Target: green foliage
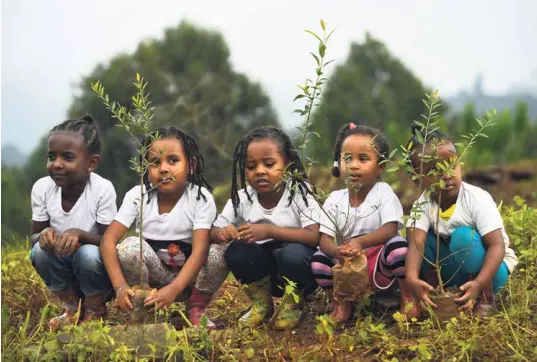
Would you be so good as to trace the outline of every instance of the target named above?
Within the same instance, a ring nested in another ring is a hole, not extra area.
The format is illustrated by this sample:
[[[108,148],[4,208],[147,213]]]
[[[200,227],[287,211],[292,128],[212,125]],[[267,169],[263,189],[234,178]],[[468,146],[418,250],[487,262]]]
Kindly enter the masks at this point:
[[[61,351],[70,351],[74,362],[79,353],[88,361],[104,361],[171,360],[175,357],[187,360],[222,360],[231,361],[254,360],[335,360],[422,361],[516,360],[537,361],[537,257],[536,253],[537,233],[537,209],[527,206],[521,198],[515,197],[513,205],[500,207],[505,226],[520,261],[519,266],[511,275],[507,285],[500,294],[500,310],[484,320],[465,315],[444,325],[437,325],[430,319],[419,321],[393,320],[390,315],[372,313],[370,309],[362,310],[354,325],[334,326],[325,318],[309,314],[297,330],[283,334],[270,331],[264,327],[253,329],[242,329],[236,324],[237,317],[247,303],[238,283],[227,281],[222,289],[223,303],[212,303],[209,314],[227,326],[225,330],[211,332],[188,329],[170,330],[166,344],[156,345],[144,356],[117,341],[110,341],[109,326],[122,320],[113,307],[107,324],[94,323],[76,329],[80,336],[71,340],[68,346],[60,349],[57,343],[57,335],[46,331],[46,322],[52,315],[61,312],[56,302],[49,304],[45,287],[28,260],[27,245],[22,244],[4,249],[2,255],[2,347],[3,361],[23,360],[24,348],[31,346],[42,351],[40,361],[58,361]],[[321,302],[316,295],[308,305],[314,307]]]
[[[115,101],[111,101],[109,95],[105,93],[104,85],[98,81],[91,85],[92,89],[95,93],[103,102],[105,107],[111,114],[113,119],[118,121],[118,126],[126,131],[132,138],[137,146],[136,150],[137,156],[130,159],[131,169],[137,173],[139,181],[140,191],[140,196],[137,200],[138,213],[140,253],[140,280],[143,287],[149,287],[144,285],[143,272],[143,217],[144,195],[152,190],[145,190],[144,183],[144,177],[148,170],[151,164],[146,156],[150,149],[150,142],[143,143],[144,139],[152,135],[151,142],[159,137],[158,133],[151,134],[152,123],[154,116],[156,107],[152,106],[149,96],[146,91],[147,83],[137,72],[134,84],[136,91],[130,98],[132,105],[132,111]],[[153,186],[155,189],[158,185]]]
[[[2,246],[11,243],[15,240],[19,240],[29,233],[31,216],[30,199],[29,189],[32,185],[27,182],[29,181],[22,169],[2,167],[2,176],[1,180],[2,198],[1,202],[2,220],[2,231],[1,238]]]
[[[534,159],[537,155],[537,123],[530,121],[527,109],[527,104],[523,102],[519,102],[516,106],[513,113],[506,110],[499,113],[496,122],[496,126],[487,132],[488,140],[481,140],[477,146],[474,153],[469,155],[467,159],[467,164],[471,166],[493,164],[504,164],[510,162],[526,159]],[[451,127],[454,131],[453,136],[458,137],[470,131],[478,117],[475,112],[475,108],[472,104],[468,104],[462,114],[453,116],[449,121]]]

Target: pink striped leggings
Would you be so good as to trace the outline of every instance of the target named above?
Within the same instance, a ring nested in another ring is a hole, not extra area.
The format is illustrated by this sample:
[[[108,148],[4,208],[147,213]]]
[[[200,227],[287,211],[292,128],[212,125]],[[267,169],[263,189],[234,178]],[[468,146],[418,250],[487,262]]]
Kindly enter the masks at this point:
[[[405,274],[405,258],[407,253],[408,243],[402,236],[396,236],[390,240],[385,244],[370,248],[365,253],[368,260],[368,273],[372,290],[383,290],[389,288],[393,283],[396,278],[404,278]],[[312,272],[319,286],[323,288],[333,288],[333,283],[332,268],[337,260],[331,258],[319,250],[312,256],[311,263]]]

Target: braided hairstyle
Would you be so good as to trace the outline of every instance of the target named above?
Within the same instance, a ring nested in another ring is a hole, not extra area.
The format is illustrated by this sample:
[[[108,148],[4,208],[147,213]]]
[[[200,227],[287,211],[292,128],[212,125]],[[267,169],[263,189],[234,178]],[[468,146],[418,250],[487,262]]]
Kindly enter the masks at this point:
[[[85,115],[79,119],[70,119],[65,121],[58,125],[54,126],[50,132],[49,136],[57,132],[71,132],[83,136],[85,146],[89,155],[99,154],[101,149],[101,137],[99,127],[91,115]]]
[[[246,191],[246,175],[245,168],[248,146],[253,140],[270,139],[276,142],[279,146],[280,153],[284,157],[286,164],[286,169],[292,174],[290,186],[289,206],[292,202],[295,194],[295,186],[297,185],[299,190],[306,205],[308,206],[307,195],[313,193],[309,180],[301,160],[297,151],[288,135],[279,128],[271,127],[261,126],[254,129],[244,136],[235,146],[233,158],[231,199],[236,216],[240,201],[238,190],[238,175],[240,178],[240,188]],[[253,202],[248,192],[245,192],[249,201]]]
[[[174,138],[178,140],[182,143],[186,158],[188,161],[188,181],[191,187],[198,186],[198,190],[197,201],[201,196],[206,202],[206,197],[202,192],[202,186],[212,192],[212,188],[205,178],[204,174],[205,166],[204,159],[200,152],[195,140],[191,135],[184,131],[173,127],[167,128],[160,128],[145,137],[142,141],[143,146],[148,152],[144,155],[139,156],[139,162],[140,166],[143,166],[143,161],[148,159],[149,150],[151,143],[157,139]],[[143,181],[147,191],[151,188],[147,169],[142,180]],[[151,192],[148,195],[148,204],[150,201]],[[156,189],[152,191],[156,192]]]
[[[425,134],[424,127],[420,126],[416,124],[411,124],[411,131],[412,135],[407,144],[407,149],[410,144],[413,144],[409,151],[411,155],[414,155],[416,150],[424,145],[427,145],[443,143],[450,143],[454,145],[456,152],[457,150],[453,140],[447,135],[437,130],[432,131]],[[412,160],[410,156],[409,161],[410,165],[414,167]],[[421,136],[422,141],[417,137],[418,132]]]
[[[336,178],[340,176],[340,162],[342,145],[345,139],[350,136],[355,134],[368,136],[373,140],[373,144],[379,156],[378,156],[377,160],[387,159],[389,151],[389,146],[385,135],[378,129],[363,125],[355,125],[353,122],[343,125],[339,132],[335,145],[333,155],[333,159],[334,163],[331,172],[332,176],[336,177]]]

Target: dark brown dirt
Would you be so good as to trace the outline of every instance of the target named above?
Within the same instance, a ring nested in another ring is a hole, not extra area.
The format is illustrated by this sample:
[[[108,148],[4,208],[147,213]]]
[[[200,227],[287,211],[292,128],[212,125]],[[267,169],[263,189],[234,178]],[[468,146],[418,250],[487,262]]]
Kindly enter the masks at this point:
[[[432,318],[437,318],[439,322],[445,322],[450,320],[451,318],[459,316],[458,309],[461,305],[454,301],[454,298],[458,297],[458,294],[453,291],[449,290],[444,293],[436,292],[431,293],[430,299],[438,306],[434,311],[434,316],[436,316]]]
[[[140,286],[135,286],[132,288],[135,294],[132,301],[133,306],[133,310],[130,312],[131,322],[136,323],[141,323],[147,320],[150,315],[149,310],[153,307],[149,306],[147,308],[144,304],[145,299],[151,295],[155,294],[157,290],[155,289],[144,289]]]

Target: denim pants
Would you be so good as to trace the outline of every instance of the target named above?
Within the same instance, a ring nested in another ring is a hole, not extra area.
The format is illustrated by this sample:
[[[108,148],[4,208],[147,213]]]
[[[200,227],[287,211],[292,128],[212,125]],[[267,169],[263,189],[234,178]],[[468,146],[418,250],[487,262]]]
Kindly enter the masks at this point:
[[[481,269],[484,263],[486,252],[481,235],[475,229],[465,226],[454,229],[449,244],[440,239],[440,249],[441,271],[442,281],[447,282],[445,286],[459,286],[465,283],[469,280],[470,275],[477,275]],[[436,236],[432,230],[428,231],[425,249],[425,258],[435,263],[436,259],[437,242]],[[493,289],[495,293],[506,284],[509,274],[506,264],[503,261],[493,279]],[[433,267],[425,260],[422,263],[421,272]]]
[[[58,292],[75,285],[79,288],[78,293],[82,292],[83,296],[92,296],[111,291],[112,287],[100,255],[100,251],[98,246],[87,244],[82,245],[74,254],[67,256],[58,256],[53,252],[45,251],[36,243],[30,253],[30,258],[33,266],[44,281],[47,287],[53,292]]]
[[[306,295],[317,288],[317,284],[311,272],[311,258],[317,249],[309,247],[300,243],[285,243],[281,241],[270,241],[263,244],[251,243],[250,244],[235,240],[229,246],[225,254],[225,259],[229,268],[234,275],[243,285],[260,280],[270,275],[272,294],[275,296],[282,296],[285,283],[284,277],[289,279],[297,284],[297,289],[303,291]]]

